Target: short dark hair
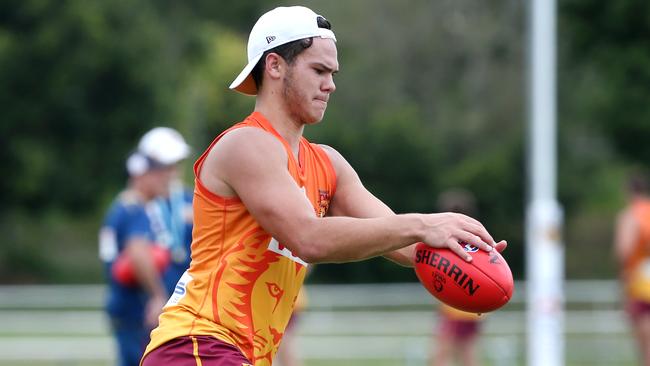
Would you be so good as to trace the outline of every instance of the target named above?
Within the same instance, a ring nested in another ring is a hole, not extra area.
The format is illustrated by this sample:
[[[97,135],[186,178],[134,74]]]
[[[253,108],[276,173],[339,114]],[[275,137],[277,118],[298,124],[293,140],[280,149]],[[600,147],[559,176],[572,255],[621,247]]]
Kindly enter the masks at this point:
[[[292,65],[298,55],[308,48],[313,44],[313,37],[310,37],[286,43],[264,52],[261,58],[251,72],[252,77],[258,90],[262,86],[265,63],[266,56],[271,53],[276,53],[286,61],[290,65]],[[331,29],[331,24],[328,20],[321,16],[317,16],[317,24],[319,28]]]

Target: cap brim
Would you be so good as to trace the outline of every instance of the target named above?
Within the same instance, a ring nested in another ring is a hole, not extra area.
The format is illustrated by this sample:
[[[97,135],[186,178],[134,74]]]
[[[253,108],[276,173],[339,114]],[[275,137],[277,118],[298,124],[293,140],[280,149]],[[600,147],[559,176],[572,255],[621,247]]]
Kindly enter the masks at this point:
[[[182,145],[174,149],[169,151],[169,154],[163,162],[165,164],[175,164],[187,158],[190,154],[191,150],[188,145]]]
[[[176,164],[185,159],[189,156],[191,152],[191,148],[185,144],[180,145],[172,146],[167,146],[164,151],[164,155],[148,156],[152,161],[161,166],[167,166]]]
[[[247,95],[257,95],[257,88],[255,83],[252,77],[251,73],[253,69],[257,64],[261,58],[263,54],[260,54],[249,61],[249,62],[232,83],[229,87],[230,88]]]

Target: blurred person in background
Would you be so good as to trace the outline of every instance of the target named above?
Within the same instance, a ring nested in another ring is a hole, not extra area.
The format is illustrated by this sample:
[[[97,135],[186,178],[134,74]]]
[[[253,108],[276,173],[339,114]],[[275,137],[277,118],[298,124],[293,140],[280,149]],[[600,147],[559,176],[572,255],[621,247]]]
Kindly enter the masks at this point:
[[[99,235],[99,255],[104,264],[108,286],[106,309],[118,348],[118,365],[123,366],[138,365],[149,338],[149,333],[157,324],[157,319],[179,276],[189,266],[189,248],[191,237],[191,196],[183,190],[178,178],[178,164],[189,155],[190,149],[180,134],[171,128],[157,127],[143,135],[136,150],[127,159],[126,166],[129,177],[126,189],[119,194],[109,208]]]
[[[309,265],[314,263],[358,261],[382,255],[404,266],[413,266],[415,242],[423,242],[432,246],[448,248],[469,262],[471,258],[460,245],[461,241],[472,242],[482,250],[505,249],[506,241],[496,243],[481,223],[467,216],[455,213],[398,215],[366,189],[350,164],[334,148],[309,142],[302,136],[305,126],[321,122],[330,96],[335,91],[334,76],[339,68],[334,34],[328,21],[307,7],[277,7],[261,16],[250,33],[248,44],[248,63],[230,87],[247,95],[256,95],[254,111],[241,122],[218,135],[195,163],[194,222],[191,265],[178,282],[177,289],[165,307],[143,358],[142,365],[265,366],[271,364],[283,336]]]
[[[455,358],[461,366],[479,366],[477,351],[478,342],[482,320],[480,315],[459,310],[447,305],[440,303],[438,312],[439,316],[438,328],[433,338],[433,350],[430,361],[430,366],[443,366],[452,365]],[[469,191],[462,189],[450,189],[440,194],[437,204],[438,208],[441,212],[454,212],[476,217],[478,211],[474,195]]]
[[[625,309],[630,321],[634,336],[637,342],[641,360],[643,365],[650,366],[650,202],[648,177],[646,171],[637,171],[630,174],[626,186],[627,203],[623,209],[619,212],[615,227],[614,246],[615,253],[620,269],[620,276],[624,289],[624,299]]]

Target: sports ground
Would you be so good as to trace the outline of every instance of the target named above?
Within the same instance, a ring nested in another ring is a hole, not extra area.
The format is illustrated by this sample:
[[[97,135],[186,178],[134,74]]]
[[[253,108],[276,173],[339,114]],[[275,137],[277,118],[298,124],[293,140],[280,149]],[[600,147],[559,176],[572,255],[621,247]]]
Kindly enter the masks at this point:
[[[405,284],[357,285],[312,285],[308,287],[308,310],[300,317],[298,343],[307,366],[388,365],[425,365],[435,327],[435,302],[418,283]],[[112,343],[101,308],[103,286],[41,286],[29,287],[7,286],[0,289],[0,366],[44,366],[65,365],[103,366],[114,365]],[[567,366],[590,365],[626,366],[636,365],[632,340],[618,302],[618,287],[615,281],[569,281],[566,285],[565,359]],[[480,345],[483,365],[525,365],[526,328],[525,297],[525,285],[518,282],[515,297],[505,308],[486,316],[484,332]]]

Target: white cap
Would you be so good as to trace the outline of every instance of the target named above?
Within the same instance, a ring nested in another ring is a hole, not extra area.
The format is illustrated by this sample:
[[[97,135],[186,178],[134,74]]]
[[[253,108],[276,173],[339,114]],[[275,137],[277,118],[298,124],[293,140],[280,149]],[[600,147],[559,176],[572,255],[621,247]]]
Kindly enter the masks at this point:
[[[130,175],[140,175],[147,171],[154,165],[160,165],[165,166],[175,164],[188,157],[190,153],[191,149],[179,132],[171,128],[165,127],[156,127],[144,134],[140,140],[136,152],[127,159],[127,169]]]
[[[184,159],[189,156],[191,150],[180,133],[172,128],[164,127],[156,127],[146,133],[141,138],[138,145],[138,151],[158,163],[165,165],[169,165],[174,164]]]
[[[248,63],[230,86],[230,89],[234,89],[244,94],[251,95],[257,95],[257,90],[251,72],[262,56],[264,52],[281,45],[304,38],[318,37],[336,40],[334,33],[328,29],[318,27],[317,18],[320,16],[308,8],[301,6],[293,6],[289,7],[278,7],[262,15],[253,27],[249,36],[247,49]]]

